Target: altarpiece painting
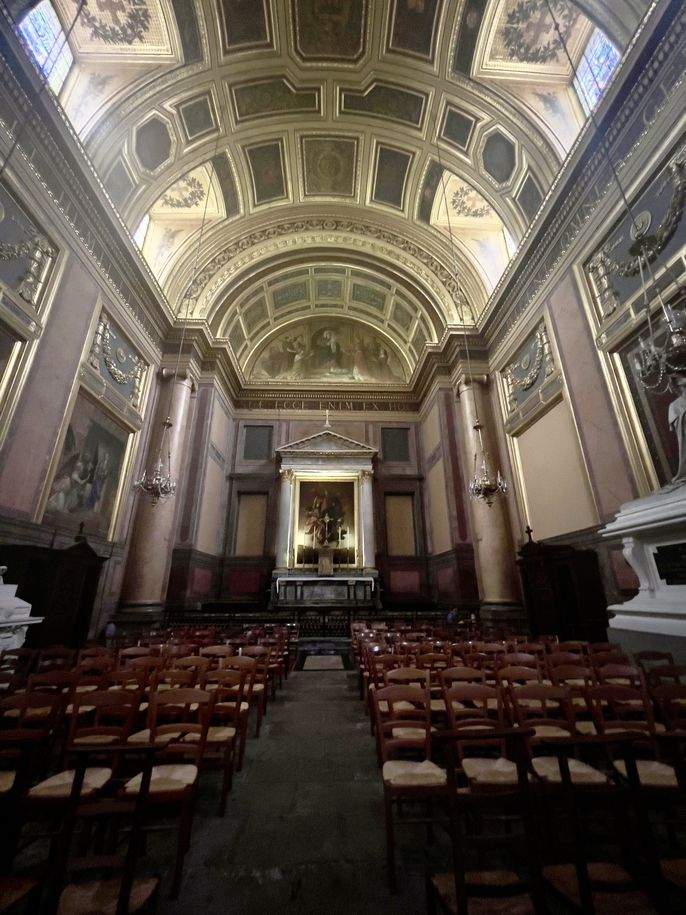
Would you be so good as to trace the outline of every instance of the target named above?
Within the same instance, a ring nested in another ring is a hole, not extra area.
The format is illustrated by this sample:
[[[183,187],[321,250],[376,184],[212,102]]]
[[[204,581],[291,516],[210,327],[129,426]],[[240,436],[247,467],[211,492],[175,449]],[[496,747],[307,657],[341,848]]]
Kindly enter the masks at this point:
[[[316,565],[322,548],[332,551],[333,566],[354,566],[356,553],[355,504],[355,482],[348,480],[318,480],[314,481],[300,481],[297,515],[296,548],[296,566]]]

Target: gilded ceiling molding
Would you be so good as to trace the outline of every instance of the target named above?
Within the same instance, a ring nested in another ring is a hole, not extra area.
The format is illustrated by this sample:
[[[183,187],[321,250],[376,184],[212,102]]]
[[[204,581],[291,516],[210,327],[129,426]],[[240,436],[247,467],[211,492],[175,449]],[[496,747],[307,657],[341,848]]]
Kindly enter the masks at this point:
[[[317,246],[336,247],[366,252],[376,257],[382,256],[402,266],[432,291],[445,310],[445,323],[462,323],[460,313],[466,309],[473,323],[475,315],[471,304],[467,302],[453,273],[419,245],[399,235],[372,225],[353,220],[328,218],[294,220],[253,232],[223,249],[202,268],[180,298],[184,304],[189,301],[195,304],[191,314],[195,318],[206,317],[211,321],[211,311],[218,293],[232,276],[249,264],[266,258],[291,247],[303,248]]]
[[[568,186],[545,230],[533,248],[511,262],[492,294],[487,307],[487,324],[493,315],[505,316],[489,339],[490,344],[499,347],[510,337],[521,319],[572,247],[598,208],[617,187],[601,147],[585,158],[581,170],[578,161],[569,169],[562,172],[560,178],[548,194],[548,199],[565,181]],[[665,72],[672,85],[658,79],[666,63],[686,56],[686,9],[681,9],[625,99],[621,109],[605,133],[606,145],[615,168],[621,174],[623,168],[630,161],[686,79],[686,71],[672,67]],[[591,133],[588,129],[581,134],[573,150],[577,150]],[[615,149],[620,141],[628,143],[628,149],[619,155]],[[649,117],[641,117],[641,111],[650,113]]]

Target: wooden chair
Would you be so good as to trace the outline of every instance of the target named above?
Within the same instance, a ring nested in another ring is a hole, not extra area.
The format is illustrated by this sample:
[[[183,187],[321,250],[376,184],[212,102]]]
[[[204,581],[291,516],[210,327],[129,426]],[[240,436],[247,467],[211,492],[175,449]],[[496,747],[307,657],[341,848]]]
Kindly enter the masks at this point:
[[[546,752],[553,754],[558,766],[557,780],[563,797],[562,821],[557,820],[555,832],[558,842],[571,839],[565,860],[544,865],[541,872],[544,881],[574,911],[588,915],[606,913],[651,913],[656,911],[647,889],[655,890],[636,867],[632,850],[645,844],[641,829],[634,831],[628,809],[630,796],[626,789],[619,788],[610,780],[593,786],[593,804],[596,817],[602,816],[605,825],[618,822],[618,834],[612,846],[604,835],[602,855],[612,852],[612,860],[599,860],[599,854],[590,845],[591,832],[584,827],[582,816],[584,801],[588,799],[588,785],[574,777],[572,763],[590,747],[603,748],[614,756],[621,755],[625,770],[631,773],[632,782],[637,783],[632,755],[633,737],[624,731],[608,735],[589,735],[564,738],[545,738]]]
[[[203,690],[193,688],[156,691],[151,694],[148,712],[148,728],[129,736],[127,744],[150,744],[159,748],[159,764],[152,768],[148,805],[155,809],[170,810],[175,821],[171,826],[177,830],[176,855],[172,883],[172,898],[177,897],[180,887],[185,856],[190,843],[196,787],[204,753],[213,698],[211,694]],[[134,797],[141,788],[141,773],[125,783],[123,792],[126,797]]]
[[[429,690],[415,686],[392,685],[378,689],[372,693],[378,756],[382,770],[386,839],[386,856],[389,885],[393,892],[396,888],[395,855],[395,823],[409,820],[400,813],[406,804],[419,802],[430,807],[431,801],[446,793],[446,772],[431,761],[431,711]],[[411,818],[411,822],[424,822],[430,828],[434,819],[429,808],[424,816]]]
[[[248,670],[224,670],[204,672],[201,687],[213,695],[205,750],[205,759],[217,758],[221,764],[223,775],[217,815],[223,816],[225,812],[227,795],[232,785],[232,777],[237,745],[244,749],[248,712],[248,704],[243,701],[245,685],[248,675]],[[242,765],[242,757],[239,756],[239,769]]]
[[[271,657],[271,649],[258,645],[247,645],[242,650],[242,656],[255,660],[256,664],[255,674],[251,691],[251,699],[255,700],[257,714],[255,736],[259,737],[262,720],[266,714],[269,689],[272,682],[270,669]]]
[[[452,859],[452,872],[430,875],[427,879],[428,912],[432,915],[439,909],[451,915],[466,915],[470,913],[516,913],[520,915],[536,915],[547,911],[542,893],[536,827],[532,813],[533,805],[527,769],[526,741],[531,732],[522,728],[510,729],[499,728],[493,731],[494,741],[505,745],[515,776],[507,786],[500,785],[495,792],[483,787],[477,791],[459,790],[458,775],[459,761],[463,756],[462,744],[479,737],[477,730],[450,730],[436,738],[437,743],[445,747],[447,764],[447,792]],[[487,847],[492,858],[494,845],[498,847],[498,862],[506,855],[507,866],[484,869],[482,848]]]
[[[135,878],[135,865],[142,846],[144,824],[149,811],[149,793],[153,768],[154,746],[132,747],[126,744],[111,747],[109,752],[116,758],[117,768],[122,770],[136,762],[141,769],[140,784],[135,796],[118,793],[95,800],[84,801],[83,785],[90,765],[92,749],[83,747],[76,752],[75,776],[56,846],[44,909],[45,915],[132,915],[153,910],[159,881],[155,878]],[[77,853],[71,853],[77,839],[76,824],[97,824],[97,829],[80,830]],[[128,829],[124,853],[117,853],[117,845],[121,843],[121,831],[124,826]],[[97,836],[97,842],[84,847],[84,835]]]

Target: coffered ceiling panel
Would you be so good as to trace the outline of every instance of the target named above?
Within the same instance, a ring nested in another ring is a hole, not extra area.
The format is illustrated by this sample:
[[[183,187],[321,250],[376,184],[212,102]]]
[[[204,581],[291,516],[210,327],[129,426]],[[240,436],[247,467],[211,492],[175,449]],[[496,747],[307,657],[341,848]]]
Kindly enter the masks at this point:
[[[76,61],[59,97],[106,187],[177,313],[201,323],[229,348],[242,380],[335,381],[405,385],[422,359],[425,345],[478,321],[491,292],[539,208],[585,118],[545,0],[109,0],[85,6],[68,38]],[[549,0],[566,41],[578,63],[594,31],[606,18],[617,42],[617,12],[610,0]],[[340,346],[331,373],[324,371],[324,331]],[[72,24],[76,7],[68,0],[53,0],[65,30]],[[623,7],[645,0],[617,0]]]

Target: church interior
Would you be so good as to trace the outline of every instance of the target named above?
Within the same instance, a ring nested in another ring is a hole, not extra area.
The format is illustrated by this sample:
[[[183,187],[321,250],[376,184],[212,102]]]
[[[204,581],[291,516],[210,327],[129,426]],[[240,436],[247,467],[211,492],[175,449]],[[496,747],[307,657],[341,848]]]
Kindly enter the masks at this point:
[[[469,660],[497,672],[499,653],[530,654],[551,685],[549,658],[562,644],[595,671],[592,645],[639,672],[645,697],[651,680],[640,659],[667,662],[675,689],[684,685],[686,633],[686,5],[674,0],[0,0],[0,652],[0,702],[25,687],[50,649],[63,646],[62,673],[89,649],[168,657],[158,644],[187,647],[195,690],[208,678],[201,649],[223,644],[210,669],[255,647],[272,653],[255,710],[243,677],[251,725],[235,710],[236,743],[224,746],[229,811],[260,790],[265,818],[274,776],[268,764],[285,729],[300,734],[294,696],[317,705],[339,675],[353,747],[368,713],[381,762],[385,722],[370,688],[391,689],[372,658],[415,642],[436,653],[452,645],[444,669]],[[347,911],[424,911],[423,855],[433,854],[416,835],[399,878],[401,896],[385,893],[396,867],[382,813],[368,829],[379,841],[378,885]],[[291,870],[290,901],[253,901],[248,880],[236,911],[339,911],[321,900],[333,889],[330,863],[356,851],[331,847],[297,885],[320,884],[319,901],[302,902]],[[213,911],[212,830],[203,820],[202,906],[184,879],[180,901],[159,903],[162,912]],[[661,748],[674,796],[682,785],[676,737]],[[358,781],[380,791],[372,739],[359,743],[372,772]],[[78,812],[77,764],[61,808]],[[635,911],[680,911],[648,893]],[[500,725],[527,726],[508,699]],[[342,744],[330,733],[335,768],[347,772]],[[27,805],[21,792],[0,787],[0,803]],[[246,772],[238,767],[238,734],[248,735]],[[210,817],[216,798],[202,785],[198,804]],[[287,752],[307,770],[299,740]],[[650,695],[659,724],[675,725]],[[161,683],[163,666],[152,662],[145,674]],[[326,757],[322,754],[319,791],[327,793]],[[270,861],[256,835],[250,853]],[[168,866],[173,897],[180,871]],[[432,689],[449,689],[432,669]]]

